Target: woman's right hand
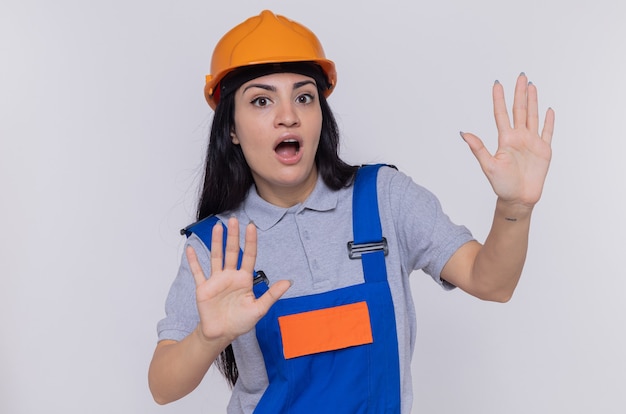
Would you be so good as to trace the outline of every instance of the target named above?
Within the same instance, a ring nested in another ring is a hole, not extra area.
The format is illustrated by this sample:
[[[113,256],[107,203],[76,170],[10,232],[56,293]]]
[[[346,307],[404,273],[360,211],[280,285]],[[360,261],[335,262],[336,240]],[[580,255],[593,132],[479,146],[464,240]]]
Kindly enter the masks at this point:
[[[292,284],[284,279],[275,283],[258,300],[253,293],[253,272],[256,259],[257,245],[256,227],[251,223],[246,227],[245,242],[240,270],[237,269],[239,250],[239,226],[237,218],[230,218],[227,223],[228,230],[225,253],[223,247],[223,225],[219,223],[213,227],[210,254],[211,275],[207,280],[192,247],[187,247],[186,254],[196,285],[196,298],[200,320],[199,331],[206,340],[226,339],[229,343],[239,336],[251,330],[270,308],[288,289]]]

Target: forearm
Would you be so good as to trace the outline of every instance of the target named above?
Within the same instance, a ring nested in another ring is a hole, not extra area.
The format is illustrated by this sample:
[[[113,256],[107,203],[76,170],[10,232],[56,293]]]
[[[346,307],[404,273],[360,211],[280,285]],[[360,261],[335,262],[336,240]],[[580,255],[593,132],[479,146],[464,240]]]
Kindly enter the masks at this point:
[[[521,205],[512,205],[498,199],[490,232],[483,245],[479,250],[474,261],[471,276],[474,286],[480,287],[476,295],[484,299],[502,302],[509,301],[516,287],[522,272],[527,253],[532,207]]]
[[[197,329],[180,342],[165,341],[158,344],[149,369],[149,386],[154,399],[158,404],[165,404],[179,399],[193,391],[200,383],[208,370],[220,353],[229,343],[226,339],[208,340]]]

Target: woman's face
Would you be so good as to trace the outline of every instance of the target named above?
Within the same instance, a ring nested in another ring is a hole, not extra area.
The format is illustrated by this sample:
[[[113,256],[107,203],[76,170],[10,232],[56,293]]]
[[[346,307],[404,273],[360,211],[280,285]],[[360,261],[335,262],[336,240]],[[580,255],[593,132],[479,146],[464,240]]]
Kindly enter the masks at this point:
[[[305,200],[315,187],[317,176],[315,158],[320,138],[322,123],[322,116],[317,87],[314,79],[307,76],[293,73],[276,73],[256,78],[243,84],[235,93],[235,119],[234,129],[231,133],[232,142],[240,146],[252,173],[259,195],[267,201],[278,206],[289,207]]]

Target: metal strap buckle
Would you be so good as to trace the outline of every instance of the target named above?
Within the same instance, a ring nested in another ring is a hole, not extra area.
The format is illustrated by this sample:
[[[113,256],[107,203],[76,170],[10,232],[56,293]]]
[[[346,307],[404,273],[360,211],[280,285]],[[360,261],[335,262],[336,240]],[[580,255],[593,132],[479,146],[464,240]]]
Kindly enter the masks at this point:
[[[253,279],[253,285],[255,286],[260,283],[264,283],[269,286],[269,280],[266,275],[262,270],[258,270],[254,276]]]
[[[363,254],[370,253],[383,250],[385,257],[388,253],[388,247],[386,238],[383,237],[381,241],[379,242],[356,244],[352,241],[348,242],[347,245],[350,260],[351,259],[359,259]]]

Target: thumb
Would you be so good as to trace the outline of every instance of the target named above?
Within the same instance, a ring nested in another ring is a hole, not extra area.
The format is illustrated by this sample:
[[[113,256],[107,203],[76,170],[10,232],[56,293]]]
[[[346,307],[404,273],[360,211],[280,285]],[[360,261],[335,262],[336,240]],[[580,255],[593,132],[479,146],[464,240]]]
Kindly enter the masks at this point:
[[[460,135],[464,141],[465,141],[483,169],[483,171],[492,157],[492,156],[489,152],[480,138],[475,135],[471,133],[460,132]]]
[[[279,300],[282,295],[292,286],[292,282],[287,280],[280,280],[270,286],[267,292],[264,293],[257,301],[259,308],[260,317],[264,316],[275,302]]]

